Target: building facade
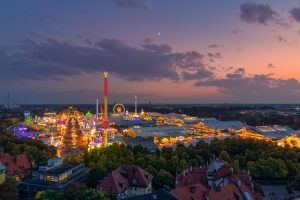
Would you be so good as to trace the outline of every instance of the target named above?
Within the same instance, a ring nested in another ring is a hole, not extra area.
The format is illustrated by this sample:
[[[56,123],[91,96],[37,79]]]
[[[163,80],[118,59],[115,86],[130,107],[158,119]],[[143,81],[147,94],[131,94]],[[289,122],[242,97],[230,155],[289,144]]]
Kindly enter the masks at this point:
[[[5,165],[4,167],[0,161],[0,184],[4,183],[5,181]]]
[[[177,199],[182,200],[188,200],[192,199],[197,200],[259,200],[265,199],[259,194],[254,192],[250,175],[247,173],[238,175],[234,174],[232,169],[223,160],[214,159],[207,166],[203,167],[190,168],[185,170],[181,173],[176,176],[176,188],[170,191]]]
[[[117,199],[121,199],[148,194],[152,192],[152,183],[153,175],[136,165],[122,165],[119,167],[110,174],[104,178],[98,186],[98,190],[102,191],[108,194],[117,198]]]
[[[12,155],[8,153],[4,153],[3,147],[2,149],[0,146],[0,161],[5,168],[5,170],[6,174],[10,176],[15,178],[18,181],[20,181],[24,176],[29,174],[33,168],[33,165],[29,156],[27,155],[29,154],[24,153],[16,155]]]
[[[56,190],[61,189],[72,183],[79,183],[83,181],[89,170],[82,164],[74,163],[66,163],[60,158],[57,157],[49,160],[46,166],[40,166],[38,170],[33,172],[31,178],[22,181],[19,186],[19,193],[20,199],[34,199],[37,192],[45,190],[52,189]]]

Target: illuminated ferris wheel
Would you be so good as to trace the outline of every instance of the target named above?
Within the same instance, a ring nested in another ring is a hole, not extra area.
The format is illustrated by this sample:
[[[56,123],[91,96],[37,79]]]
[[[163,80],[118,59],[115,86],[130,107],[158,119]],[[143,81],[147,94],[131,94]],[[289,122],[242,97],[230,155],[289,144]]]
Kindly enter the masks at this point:
[[[123,115],[125,112],[125,108],[123,104],[115,104],[113,108],[113,110],[114,114],[119,115]]]

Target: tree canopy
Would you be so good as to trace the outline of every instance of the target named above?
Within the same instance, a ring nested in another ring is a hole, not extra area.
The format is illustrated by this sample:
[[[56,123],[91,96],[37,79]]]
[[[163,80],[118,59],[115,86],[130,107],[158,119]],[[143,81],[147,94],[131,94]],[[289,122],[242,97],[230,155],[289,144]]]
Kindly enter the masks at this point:
[[[92,168],[88,184],[95,185],[100,180],[109,172],[115,169],[122,164],[135,164],[144,168],[154,175],[153,184],[154,188],[159,188],[164,184],[171,187],[174,186],[174,181],[171,181],[170,175],[175,181],[175,175],[190,166],[204,166],[215,155],[228,162],[236,174],[249,170],[254,179],[294,179],[296,174],[300,174],[300,149],[279,147],[275,143],[249,139],[228,138],[224,140],[213,140],[209,145],[200,140],[195,146],[186,147],[180,144],[175,149],[171,148],[161,148],[163,149],[152,154],[146,149],[141,146],[137,146],[133,148],[124,144],[114,144],[105,148],[97,148],[87,152],[84,157],[84,161],[87,166]]]

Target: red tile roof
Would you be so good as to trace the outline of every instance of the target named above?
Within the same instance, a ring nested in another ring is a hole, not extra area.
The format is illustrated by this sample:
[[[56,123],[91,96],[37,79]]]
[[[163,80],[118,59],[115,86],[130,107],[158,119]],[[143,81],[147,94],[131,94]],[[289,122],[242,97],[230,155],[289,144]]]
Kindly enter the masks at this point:
[[[251,186],[251,178],[249,174],[240,174],[242,175],[238,175],[238,178],[244,183],[248,186]]]
[[[205,195],[208,191],[208,189],[201,184],[194,184],[192,185],[183,187],[179,187],[172,190],[171,191],[171,192],[174,196],[180,200],[205,200]]]
[[[179,199],[184,200],[201,200],[207,197],[211,200],[237,200],[241,197],[246,200],[246,196],[250,197],[255,200],[263,200],[264,198],[259,194],[255,193],[252,189],[251,178],[249,174],[236,175],[232,172],[230,168],[225,162],[220,160],[215,160],[219,164],[225,163],[218,170],[212,173],[213,178],[212,181],[214,182],[222,178],[227,178],[228,182],[227,181],[220,185],[220,187],[209,189],[207,182],[207,178],[208,168],[191,168],[185,170],[181,173],[176,176],[177,181],[176,188],[170,192]],[[214,160],[208,166],[213,167]],[[191,187],[196,187],[192,191]]]
[[[257,193],[255,193],[254,196],[255,196],[255,200],[265,200],[265,199],[261,194]]]
[[[1,163],[6,167],[6,170],[7,174],[12,176],[22,174],[27,171],[30,171],[32,168],[32,164],[30,159],[28,155],[25,153],[14,156],[8,153],[3,153],[0,158]]]
[[[207,182],[206,175],[207,168],[195,167],[191,168],[190,168],[181,173],[176,175],[177,183],[177,187],[179,187],[194,184],[200,183],[205,186],[207,186]]]
[[[136,165],[122,165],[119,167],[106,177],[104,179],[99,185],[98,188],[101,190],[106,192],[110,194],[118,194],[125,191],[128,187],[132,186],[137,187],[148,187],[151,182],[152,182],[153,176],[153,175]]]
[[[106,192],[110,194],[118,194],[124,191],[125,190],[123,189],[128,187],[128,181],[122,177],[123,176],[117,174],[113,172],[106,177],[104,179],[100,185],[101,190]],[[124,188],[122,188],[122,183],[124,184]]]
[[[213,178],[213,181],[215,181],[219,179],[227,176],[231,174],[233,174],[233,173],[230,168],[227,164],[225,164],[218,170],[217,170]]]
[[[237,186],[233,184],[231,184],[223,186],[218,189],[211,189],[208,193],[207,195],[210,200],[239,200],[239,197],[243,195],[242,194],[239,190]]]
[[[208,169],[212,167],[214,168],[218,167],[215,165],[221,165],[226,164],[226,162],[222,160],[218,159],[213,159],[215,160],[210,160],[210,161],[207,167]]]
[[[170,191],[177,198],[181,200],[205,200],[205,197],[208,197],[208,199],[213,200],[238,200],[241,198],[246,200],[245,196],[246,192],[252,199],[257,200],[264,200],[264,197],[259,194],[255,193],[248,187],[245,184],[241,183],[242,184],[240,188],[235,184],[230,184],[226,185],[216,188],[208,189],[201,184],[198,184],[187,186],[178,187]]]
[[[227,176],[228,178],[228,182],[234,184],[238,182],[240,180],[238,176],[232,173]]]

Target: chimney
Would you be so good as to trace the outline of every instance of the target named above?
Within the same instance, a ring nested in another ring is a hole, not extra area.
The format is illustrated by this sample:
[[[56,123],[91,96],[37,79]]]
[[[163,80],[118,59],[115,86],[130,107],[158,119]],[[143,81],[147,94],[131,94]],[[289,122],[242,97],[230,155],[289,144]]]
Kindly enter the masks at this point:
[[[191,173],[193,168],[191,165],[190,168]]]
[[[194,185],[190,187],[190,192],[192,193],[196,193],[196,187]]]
[[[242,183],[241,182],[239,179],[237,182],[237,186],[240,188]]]
[[[230,171],[233,172],[233,168],[231,167],[230,166]]]
[[[185,176],[185,169],[183,172],[183,176]]]

